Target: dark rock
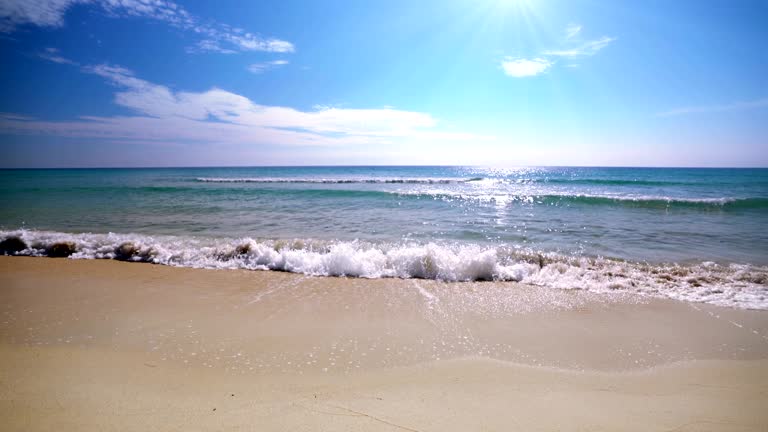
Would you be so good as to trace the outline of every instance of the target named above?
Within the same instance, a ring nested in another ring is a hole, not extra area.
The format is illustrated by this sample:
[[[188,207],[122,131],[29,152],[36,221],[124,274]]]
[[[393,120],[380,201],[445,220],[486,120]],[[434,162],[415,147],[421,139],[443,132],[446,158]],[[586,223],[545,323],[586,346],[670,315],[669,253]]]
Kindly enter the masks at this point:
[[[14,237],[9,237],[0,242],[0,254],[7,255],[13,255],[27,248],[26,243],[18,237],[12,236]]]
[[[235,250],[235,255],[244,255],[248,254],[251,250],[251,246],[248,243],[237,246]]]
[[[138,251],[136,247],[133,243],[129,242],[125,242],[118,246],[115,250],[115,259],[119,260],[123,260],[125,261],[130,260],[137,255]]]
[[[57,242],[50,246],[47,250],[47,255],[50,257],[67,257],[71,255],[76,252],[76,247],[75,243],[70,241],[64,242]]]

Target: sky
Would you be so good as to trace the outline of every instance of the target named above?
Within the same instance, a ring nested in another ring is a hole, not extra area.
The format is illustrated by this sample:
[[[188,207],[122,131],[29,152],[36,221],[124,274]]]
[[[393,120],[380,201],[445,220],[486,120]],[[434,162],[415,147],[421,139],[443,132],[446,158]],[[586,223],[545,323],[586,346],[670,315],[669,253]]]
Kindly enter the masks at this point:
[[[0,167],[262,166],[267,165],[703,166],[768,167],[768,1],[439,0],[329,1],[0,0]]]

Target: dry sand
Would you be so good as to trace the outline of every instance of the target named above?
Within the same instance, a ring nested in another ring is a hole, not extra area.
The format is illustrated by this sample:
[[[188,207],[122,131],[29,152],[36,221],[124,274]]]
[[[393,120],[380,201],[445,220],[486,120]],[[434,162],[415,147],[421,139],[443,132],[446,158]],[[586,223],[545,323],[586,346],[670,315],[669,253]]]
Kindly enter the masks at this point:
[[[0,257],[0,422],[3,430],[136,430],[403,430],[420,431],[511,430],[768,431],[768,313],[630,296],[557,290],[512,283],[442,283],[433,281],[320,278],[273,272],[196,270],[109,261]]]

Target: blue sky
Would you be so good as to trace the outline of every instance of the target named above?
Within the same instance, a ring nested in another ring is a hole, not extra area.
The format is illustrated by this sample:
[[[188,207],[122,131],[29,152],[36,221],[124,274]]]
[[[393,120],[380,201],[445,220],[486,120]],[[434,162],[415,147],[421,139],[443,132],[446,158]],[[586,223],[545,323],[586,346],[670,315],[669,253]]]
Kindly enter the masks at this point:
[[[0,167],[402,164],[690,166],[768,166],[768,2],[696,1],[461,0],[296,2],[117,0],[0,0]]]

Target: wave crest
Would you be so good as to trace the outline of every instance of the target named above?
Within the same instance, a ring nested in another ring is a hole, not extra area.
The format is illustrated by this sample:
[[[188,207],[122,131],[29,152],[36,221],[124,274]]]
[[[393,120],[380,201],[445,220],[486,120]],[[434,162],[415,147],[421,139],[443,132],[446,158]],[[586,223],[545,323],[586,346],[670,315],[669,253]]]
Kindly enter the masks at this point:
[[[310,184],[440,184],[463,183],[480,180],[481,178],[464,179],[444,178],[337,178],[284,178],[254,177],[229,178],[209,177],[198,177],[194,181],[209,183],[272,183],[283,184],[287,183]]]
[[[741,264],[721,265],[709,262],[686,266],[671,264],[654,265],[601,258],[577,257],[504,247],[490,247],[473,244],[435,244],[346,242],[303,239],[287,240],[225,239],[208,239],[189,237],[155,237],[137,234],[73,234],[44,231],[0,231],[0,242],[17,245],[2,252],[10,255],[53,256],[54,245],[66,244],[71,246],[71,259],[111,259],[198,268],[268,270],[285,271],[320,276],[341,276],[371,278],[418,278],[448,281],[514,281],[560,289],[581,289],[598,292],[626,291],[646,295],[743,308],[768,310],[768,268]]]
[[[400,196],[413,197],[428,197],[450,201],[458,199],[470,201],[491,202],[498,204],[584,205],[595,206],[613,206],[658,209],[668,209],[681,208],[707,210],[733,210],[768,209],[768,198],[755,197],[751,198],[719,197],[715,198],[686,198],[665,196],[635,195],[562,194],[484,194],[454,193],[447,191],[437,191],[432,193],[416,192],[398,192],[393,193]]]

